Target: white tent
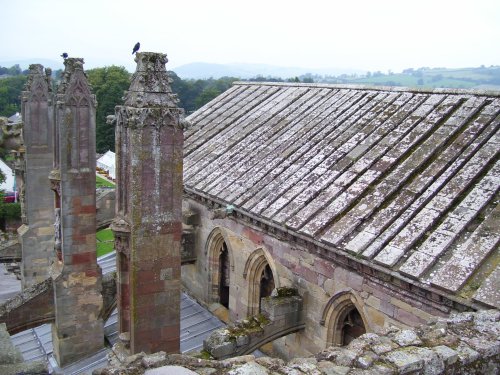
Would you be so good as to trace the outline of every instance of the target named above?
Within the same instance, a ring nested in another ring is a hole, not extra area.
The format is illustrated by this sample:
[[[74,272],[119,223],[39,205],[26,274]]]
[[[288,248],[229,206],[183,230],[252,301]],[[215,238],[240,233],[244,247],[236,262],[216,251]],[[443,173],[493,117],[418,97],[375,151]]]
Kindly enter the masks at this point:
[[[116,178],[115,173],[115,153],[109,150],[107,152],[98,159],[96,163],[98,167],[108,172],[110,177],[114,179]]]
[[[15,187],[15,178],[13,172],[13,171],[4,161],[0,159],[0,168],[5,177],[5,181],[0,185],[0,189],[4,191],[5,192],[10,191],[14,191]]]

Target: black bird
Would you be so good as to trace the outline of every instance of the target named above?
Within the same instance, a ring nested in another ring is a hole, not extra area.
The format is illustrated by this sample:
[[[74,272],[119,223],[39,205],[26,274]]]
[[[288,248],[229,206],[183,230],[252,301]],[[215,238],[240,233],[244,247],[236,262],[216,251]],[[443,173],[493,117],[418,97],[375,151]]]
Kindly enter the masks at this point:
[[[65,52],[61,54],[61,58],[62,56],[64,60],[65,59],[68,58],[68,54]]]
[[[134,47],[133,50],[132,54],[136,53],[139,49],[140,48],[140,44],[141,43],[137,42]]]

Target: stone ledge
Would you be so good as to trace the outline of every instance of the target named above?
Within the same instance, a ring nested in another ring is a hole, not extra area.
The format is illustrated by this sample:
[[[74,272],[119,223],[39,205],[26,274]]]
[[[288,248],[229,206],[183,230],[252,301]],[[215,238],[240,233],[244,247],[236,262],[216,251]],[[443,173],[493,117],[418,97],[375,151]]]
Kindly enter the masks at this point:
[[[354,340],[347,347],[330,347],[310,358],[296,358],[287,363],[279,359],[265,357],[256,359],[250,355],[232,358],[220,361],[197,358],[184,355],[167,355],[161,352],[150,356],[144,354],[136,355],[122,365],[94,371],[93,375],[142,374],[148,369],[169,365],[178,365],[189,369],[199,374],[241,374],[248,368],[257,369],[263,374],[343,374],[347,375],[362,374],[436,374],[494,374],[500,372],[500,310],[488,310],[474,313],[463,313],[454,315],[446,319],[439,319],[427,326],[422,326],[413,330],[403,330],[392,327],[383,335],[367,333]],[[383,347],[382,351],[374,350]]]

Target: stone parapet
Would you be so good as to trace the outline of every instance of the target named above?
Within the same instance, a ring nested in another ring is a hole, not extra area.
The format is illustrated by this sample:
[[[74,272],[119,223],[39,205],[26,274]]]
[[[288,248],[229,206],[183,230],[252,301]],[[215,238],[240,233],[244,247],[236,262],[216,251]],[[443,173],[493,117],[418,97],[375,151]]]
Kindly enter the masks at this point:
[[[149,369],[171,366],[181,366],[201,374],[328,374],[361,375],[434,374],[497,374],[500,370],[500,313],[497,309],[472,313],[461,313],[446,319],[440,319],[430,325],[408,330],[392,328],[382,335],[368,333],[354,340],[347,347],[330,347],[312,357],[304,358],[296,358],[286,363],[280,359],[266,357],[256,358],[252,355],[241,356],[223,360],[209,360],[182,355],[167,355],[161,352],[150,355],[140,354],[123,359],[112,367],[94,371],[94,375],[114,375],[143,374]]]
[[[54,318],[53,282],[50,277],[43,282],[24,289],[23,291],[0,305],[0,322],[5,323],[6,327],[10,334],[14,334],[27,329],[36,327],[42,324],[53,322]]]

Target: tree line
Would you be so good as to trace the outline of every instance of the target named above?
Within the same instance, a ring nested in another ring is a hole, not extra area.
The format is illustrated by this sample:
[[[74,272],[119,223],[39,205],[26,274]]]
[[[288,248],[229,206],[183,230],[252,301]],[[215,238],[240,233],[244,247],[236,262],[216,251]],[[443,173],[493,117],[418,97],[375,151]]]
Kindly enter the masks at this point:
[[[109,66],[107,67],[90,69],[86,71],[87,76],[98,103],[96,111],[96,150],[100,153],[115,149],[114,140],[114,128],[106,123],[106,117],[115,112],[115,106],[123,103],[122,99],[125,91],[129,88],[131,75],[123,66]],[[216,79],[181,79],[174,71],[169,71],[169,75],[172,81],[171,86],[174,93],[178,95],[179,102],[178,106],[184,109],[186,114],[190,114],[231,87],[234,81],[241,80],[236,77],[224,77]],[[20,111],[21,106],[20,95],[26,83],[28,71],[22,71],[18,65],[9,68],[0,67],[0,116],[9,117]],[[258,76],[250,81],[284,81],[284,79]],[[60,80],[62,70],[53,71],[54,85]],[[286,81],[301,82],[297,76]]]
[[[115,112],[115,106],[123,103],[122,99],[125,91],[129,88],[131,75],[124,67],[116,66],[110,66],[101,68],[90,69],[86,71],[87,77],[98,102],[96,113],[96,144],[97,152],[102,153],[108,150],[114,150],[114,128],[106,124],[106,117]],[[171,86],[174,93],[178,95],[179,101],[178,105],[188,114],[199,108],[229,88],[239,78],[231,77],[226,77],[218,79],[194,80],[183,80],[170,70],[169,75],[172,80]],[[0,116],[9,117],[21,111],[21,93],[25,87],[28,71],[22,71],[18,65],[8,68],[0,66]],[[53,71],[54,84],[58,84],[62,70]]]
[[[414,87],[461,87],[466,88],[478,85],[500,85],[500,66],[483,67],[478,68],[458,69],[432,68],[407,69],[400,73],[394,73],[390,71],[386,74],[379,72],[367,73],[363,75],[353,75],[325,76],[309,74],[285,79],[259,76],[249,79],[249,81],[297,82],[308,83],[318,82],[333,83],[347,83]],[[96,142],[97,152],[103,153],[109,150],[114,150],[114,128],[106,123],[106,117],[115,112],[115,106],[123,103],[122,99],[124,92],[129,88],[131,75],[124,67],[116,66],[90,69],[86,71],[88,79],[98,103],[96,114]],[[190,114],[229,88],[234,82],[242,79],[235,77],[224,77],[216,79],[181,79],[172,71],[168,71],[172,81],[172,91],[178,95],[179,101],[178,105],[185,110],[186,114]],[[0,116],[10,116],[20,111],[20,95],[25,85],[28,71],[22,71],[18,64],[8,68],[0,67]],[[60,80],[62,70],[53,71],[54,85]]]

